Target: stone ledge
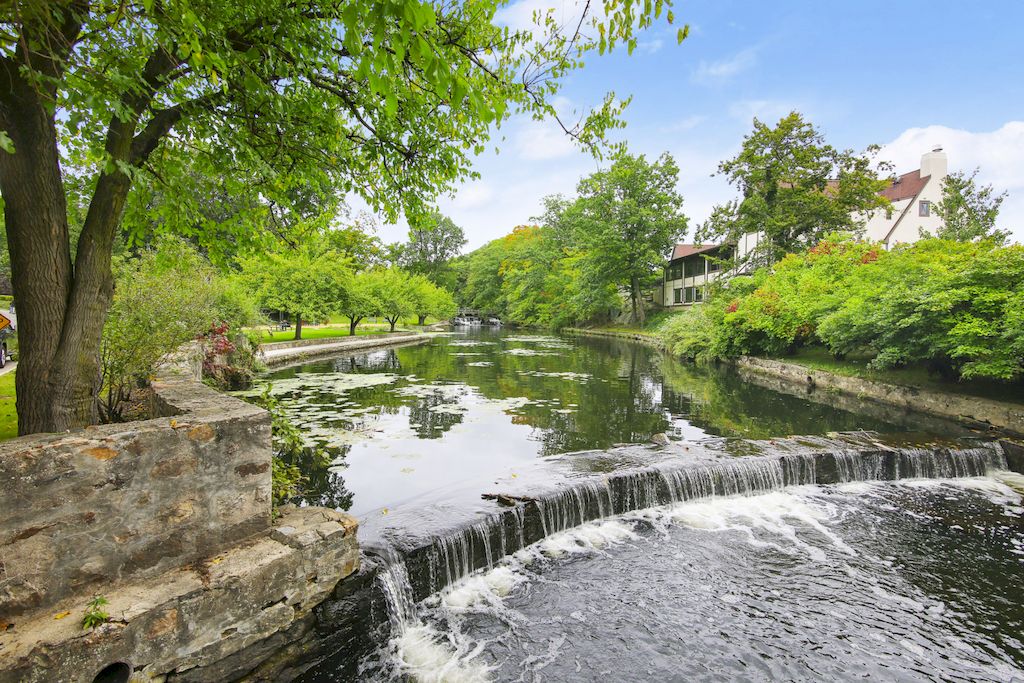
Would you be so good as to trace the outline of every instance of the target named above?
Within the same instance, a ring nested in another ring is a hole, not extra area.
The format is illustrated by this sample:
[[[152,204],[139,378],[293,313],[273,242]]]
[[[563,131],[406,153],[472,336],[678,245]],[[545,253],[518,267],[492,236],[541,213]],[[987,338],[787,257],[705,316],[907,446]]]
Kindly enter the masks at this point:
[[[114,662],[125,662],[135,671],[133,680],[178,681],[233,680],[253,672],[266,659],[313,628],[312,610],[333,592],[339,581],[359,569],[356,520],[347,514],[322,508],[288,508],[268,535],[223,552],[201,562],[142,581],[123,584],[105,594],[112,621],[90,632],[82,631],[80,624],[86,598],[63,602],[46,612],[16,623],[0,637],[0,683],[57,681],[91,683],[98,672]]]

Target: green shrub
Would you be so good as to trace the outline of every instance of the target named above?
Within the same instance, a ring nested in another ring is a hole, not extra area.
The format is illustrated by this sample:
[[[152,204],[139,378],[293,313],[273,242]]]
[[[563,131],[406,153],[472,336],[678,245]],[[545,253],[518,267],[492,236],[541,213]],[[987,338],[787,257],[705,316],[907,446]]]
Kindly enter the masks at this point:
[[[834,235],[802,253],[788,255],[771,269],[761,269],[752,276],[735,278],[713,291],[707,302],[669,320],[658,331],[671,350],[684,357],[702,361],[742,355],[777,355],[790,353],[807,344],[823,344],[837,357],[856,353],[870,358],[870,367],[878,369],[912,364],[923,366],[948,378],[992,378],[1017,381],[1024,373],[1024,246],[1001,247],[991,241],[967,242],[927,239],[887,251],[876,244],[854,241],[849,236]]]
[[[106,422],[116,422],[131,416],[127,412],[133,391],[148,382],[159,362],[186,342],[204,333],[216,322],[236,326],[252,322],[255,306],[246,300],[242,289],[230,284],[191,246],[180,240],[166,238],[159,241],[156,247],[115,263],[115,292],[104,328],[101,353],[101,388],[98,398],[100,418]]]

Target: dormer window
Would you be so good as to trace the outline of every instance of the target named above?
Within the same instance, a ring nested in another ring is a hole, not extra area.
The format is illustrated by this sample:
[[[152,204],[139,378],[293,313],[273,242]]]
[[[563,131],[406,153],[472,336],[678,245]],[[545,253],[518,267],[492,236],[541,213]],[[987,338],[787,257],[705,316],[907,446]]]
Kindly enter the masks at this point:
[[[931,209],[931,202],[926,200],[919,201],[919,217],[929,217]]]

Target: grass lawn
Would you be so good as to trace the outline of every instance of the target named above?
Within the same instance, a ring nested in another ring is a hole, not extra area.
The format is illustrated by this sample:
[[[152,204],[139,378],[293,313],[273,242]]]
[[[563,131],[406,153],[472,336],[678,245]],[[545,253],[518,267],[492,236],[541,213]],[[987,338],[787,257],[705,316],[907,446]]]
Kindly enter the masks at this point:
[[[346,322],[344,325],[332,325],[312,327],[303,325],[302,336],[303,340],[328,338],[349,337],[349,327]],[[276,330],[272,333],[265,328],[260,331],[260,343],[266,343],[288,341],[294,340],[294,329]],[[387,333],[391,325],[385,324],[360,323],[356,331],[356,335],[365,335]],[[400,323],[396,327],[396,331],[400,331],[402,327]]]
[[[609,324],[591,328],[597,330],[627,332],[649,336],[656,336],[657,329],[669,318],[680,313],[680,311],[674,310],[659,310],[648,313],[643,325],[625,325]]]
[[[992,380],[946,381],[931,375],[923,367],[910,367],[885,370],[875,370],[867,368],[867,359],[852,357],[837,361],[825,348],[815,347],[801,348],[795,355],[775,357],[777,360],[794,363],[807,367],[845,376],[857,377],[863,379],[923,388],[927,389],[1024,404],[1024,383],[1005,383]]]
[[[7,440],[17,436],[17,417],[15,405],[15,370],[0,376],[0,440]]]

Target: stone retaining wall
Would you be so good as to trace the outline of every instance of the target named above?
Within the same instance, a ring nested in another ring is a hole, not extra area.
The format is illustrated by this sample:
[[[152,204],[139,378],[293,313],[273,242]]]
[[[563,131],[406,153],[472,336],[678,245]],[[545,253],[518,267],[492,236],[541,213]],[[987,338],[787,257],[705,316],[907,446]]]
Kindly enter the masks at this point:
[[[329,596],[347,595],[346,577],[360,569],[356,519],[344,513],[315,507],[283,509],[277,521],[271,518],[271,436],[269,415],[263,409],[217,392],[198,381],[200,369],[195,354],[184,353],[162,370],[154,384],[153,419],[117,425],[102,425],[71,433],[31,435],[0,444],[0,628],[0,683],[132,681],[285,681],[305,668],[303,654],[319,636],[317,610]],[[86,632],[81,624],[86,605],[95,594],[105,597],[110,621]]]
[[[821,390],[847,396],[859,401],[870,401],[886,407],[896,407],[907,413],[922,413],[970,424],[974,426],[990,426],[1024,436],[1024,405],[916,387],[879,382],[829,373],[793,363],[752,357],[742,357],[730,363],[742,371],[776,379],[806,391]],[[658,339],[643,334],[606,330],[592,330],[581,328],[565,328],[564,332],[579,335],[627,339],[665,350],[664,344]]]
[[[316,338],[314,339],[305,339],[265,343],[260,345],[261,350],[272,350],[326,344],[337,342],[361,340],[387,339],[402,336],[406,337],[411,336],[415,336],[417,332],[396,332],[394,333],[385,333],[365,335]]]
[[[783,379],[793,384],[845,394],[863,400],[873,401],[906,410],[931,414],[977,425],[988,425],[1018,434],[1024,434],[1024,405],[1002,402],[968,395],[949,393],[917,387],[891,384],[840,375],[780,361],[751,357],[741,357],[735,361],[735,365],[744,370]]]
[[[560,331],[567,334],[572,334],[581,336],[600,337],[625,339],[663,350],[666,350],[665,344],[659,338],[646,334],[625,331],[592,329],[582,328],[564,328]]]
[[[68,596],[85,594],[99,583],[160,574],[267,530],[270,525],[270,419],[263,409],[219,393],[186,375],[167,374],[155,383],[158,413],[169,416],[131,423],[102,425],[66,434],[38,434],[0,443],[0,562],[0,622],[31,609],[45,608]]]

